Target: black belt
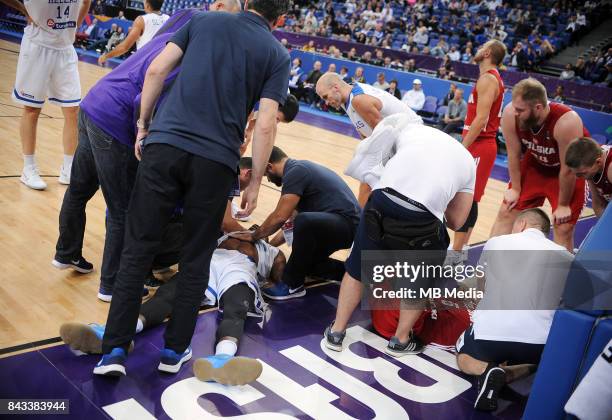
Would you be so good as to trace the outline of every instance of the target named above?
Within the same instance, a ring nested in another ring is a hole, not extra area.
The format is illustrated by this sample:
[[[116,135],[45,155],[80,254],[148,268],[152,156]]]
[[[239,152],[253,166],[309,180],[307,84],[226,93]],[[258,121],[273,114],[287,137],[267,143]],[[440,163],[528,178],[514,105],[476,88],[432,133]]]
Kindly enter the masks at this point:
[[[393,189],[386,187],[388,188],[383,188],[382,191],[388,194],[396,197],[426,212],[431,213],[424,205],[418,202],[407,197]]]

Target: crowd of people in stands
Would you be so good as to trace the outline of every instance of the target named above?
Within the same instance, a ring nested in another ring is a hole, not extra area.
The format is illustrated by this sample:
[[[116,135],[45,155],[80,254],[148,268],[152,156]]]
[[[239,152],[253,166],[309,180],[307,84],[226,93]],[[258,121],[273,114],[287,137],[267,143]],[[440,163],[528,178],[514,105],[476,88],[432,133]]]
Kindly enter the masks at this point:
[[[576,61],[575,65],[567,64],[564,71],[560,74],[560,79],[564,80],[585,81],[589,81],[593,83],[602,83],[612,88],[612,47],[606,47],[605,50],[601,50],[591,54],[587,59],[580,57]]]

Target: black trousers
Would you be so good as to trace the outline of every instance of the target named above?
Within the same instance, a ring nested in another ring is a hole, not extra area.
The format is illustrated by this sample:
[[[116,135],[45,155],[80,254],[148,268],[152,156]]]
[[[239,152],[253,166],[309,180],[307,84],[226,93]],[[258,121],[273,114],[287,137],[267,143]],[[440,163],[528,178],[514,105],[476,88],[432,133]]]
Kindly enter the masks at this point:
[[[113,292],[113,297],[108,315],[102,349],[106,354],[116,347],[127,349],[133,337],[140,308],[143,285],[151,267],[155,253],[159,248],[163,232],[171,217],[177,202],[182,199],[184,203],[183,223],[184,227],[183,247],[180,258],[175,297],[172,306],[171,317],[165,332],[165,347],[181,354],[190,345],[203,292],[208,284],[210,260],[216,244],[229,193],[235,179],[235,173],[227,166],[189,153],[165,144],[150,144],[144,148],[142,161],[139,166],[128,210],[124,243],[119,270]]]
[[[340,280],[344,273],[344,264],[328,257],[338,250],[350,248],[353,240],[357,224],[339,214],[320,212],[306,212],[298,214],[294,220],[292,252],[283,273],[283,282],[291,288],[303,286],[306,275],[313,275]]]
[[[232,337],[240,340],[244,330],[244,325],[248,312],[254,310],[254,303],[255,295],[253,290],[245,283],[240,283],[231,287],[222,295],[221,302],[221,306],[223,309],[223,314],[221,322],[216,332],[217,342],[224,337]],[[145,319],[145,328],[150,328],[162,324],[165,319],[171,315],[173,302],[176,294],[177,276],[175,275],[165,283],[158,288],[154,296],[142,305],[140,313]]]

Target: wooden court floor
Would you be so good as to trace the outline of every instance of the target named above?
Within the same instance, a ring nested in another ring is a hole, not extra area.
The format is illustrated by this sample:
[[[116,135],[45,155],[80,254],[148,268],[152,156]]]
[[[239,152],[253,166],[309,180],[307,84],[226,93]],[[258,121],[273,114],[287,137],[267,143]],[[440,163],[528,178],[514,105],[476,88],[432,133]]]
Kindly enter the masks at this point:
[[[105,203],[99,191],[87,206],[87,224],[83,254],[95,267],[95,272],[85,275],[70,270],[58,271],[51,265],[58,233],[58,216],[65,188],[56,181],[62,158],[61,135],[63,120],[61,110],[53,105],[45,104],[38,126],[37,161],[42,175],[46,175],[47,191],[33,191],[19,182],[23,162],[19,136],[20,106],[15,105],[11,99],[19,48],[18,44],[0,41],[0,297],[0,349],[59,336],[59,326],[66,321],[105,322],[109,305],[96,299],[105,231],[104,226]],[[343,170],[351,158],[357,143],[356,139],[297,122],[279,125],[276,143],[292,158],[312,160],[328,167],[340,174],[357,193],[358,182],[343,175]],[[480,215],[471,242],[487,240],[505,185],[495,180],[490,180],[479,211]],[[279,194],[277,187],[264,181],[258,204],[250,223],[261,223],[269,212],[275,207]],[[108,73],[109,69],[80,62],[79,67],[83,97],[95,82]],[[346,250],[336,254],[341,258],[346,257]]]

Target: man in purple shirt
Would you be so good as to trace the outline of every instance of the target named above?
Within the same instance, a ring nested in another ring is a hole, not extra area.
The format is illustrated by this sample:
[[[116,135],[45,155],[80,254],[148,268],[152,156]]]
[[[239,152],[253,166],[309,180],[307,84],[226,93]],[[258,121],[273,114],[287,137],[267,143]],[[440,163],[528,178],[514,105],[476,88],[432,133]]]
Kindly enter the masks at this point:
[[[125,219],[138,164],[133,148],[136,136],[136,123],[140,96],[146,72],[150,64],[166,46],[167,41],[197,13],[197,9],[186,9],[173,15],[148,44],[99,81],[82,101],[79,117],[79,142],[72,167],[73,179],[65,194],[59,218],[59,235],[53,265],[60,269],[72,268],[83,273],[92,272],[93,266],[82,257],[83,240],[86,220],[85,209],[87,203],[100,186],[107,206],[106,234],[98,299],[110,302],[123,246]],[[241,8],[239,0],[218,0],[210,6],[210,11],[238,12]],[[223,226],[228,230],[242,230],[241,226],[230,217],[228,223],[234,222],[232,226]],[[166,88],[175,79],[178,69],[166,78]]]

